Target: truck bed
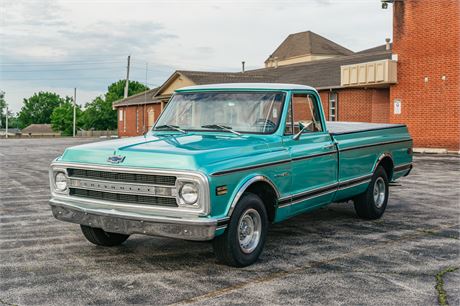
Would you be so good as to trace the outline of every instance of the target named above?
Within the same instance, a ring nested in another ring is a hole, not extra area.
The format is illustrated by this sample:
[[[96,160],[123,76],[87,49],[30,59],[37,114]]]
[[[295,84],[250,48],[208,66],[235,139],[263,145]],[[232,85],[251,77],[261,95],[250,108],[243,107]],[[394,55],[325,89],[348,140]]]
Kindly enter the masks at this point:
[[[406,127],[402,124],[395,124],[377,123],[355,122],[347,122],[327,121],[326,123],[330,134],[335,135],[347,134],[361,132],[371,131],[376,130],[396,128],[401,127]]]

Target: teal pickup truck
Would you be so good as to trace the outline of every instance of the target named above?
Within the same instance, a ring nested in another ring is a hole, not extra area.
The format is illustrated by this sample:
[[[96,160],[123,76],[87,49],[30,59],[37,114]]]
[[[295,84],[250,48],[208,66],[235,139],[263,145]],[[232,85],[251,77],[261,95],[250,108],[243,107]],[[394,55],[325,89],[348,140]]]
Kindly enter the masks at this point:
[[[143,136],[81,145],[69,148],[52,163],[50,171],[51,198],[50,203],[54,215],[57,219],[80,224],[85,238],[96,245],[109,246],[120,245],[133,233],[202,241],[211,240],[218,260],[228,265],[240,267],[250,265],[257,260],[264,246],[269,225],[335,202],[353,201],[357,215],[364,219],[379,219],[385,211],[389,194],[389,182],[409,174],[412,167],[412,140],[405,125],[340,122],[326,122],[318,92],[312,87],[289,84],[256,84],[236,83],[187,87],[176,91],[153,128]]]

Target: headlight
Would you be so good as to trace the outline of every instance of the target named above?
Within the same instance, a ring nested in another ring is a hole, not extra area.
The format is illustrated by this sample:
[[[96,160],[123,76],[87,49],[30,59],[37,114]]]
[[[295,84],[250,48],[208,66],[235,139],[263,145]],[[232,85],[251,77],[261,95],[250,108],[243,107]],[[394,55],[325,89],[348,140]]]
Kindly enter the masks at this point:
[[[179,196],[183,199],[185,203],[191,205],[196,203],[198,199],[198,190],[194,183],[184,183],[180,190]]]
[[[67,189],[67,180],[66,175],[62,172],[57,172],[55,175],[54,179],[55,183],[55,186],[58,191],[63,191]]]

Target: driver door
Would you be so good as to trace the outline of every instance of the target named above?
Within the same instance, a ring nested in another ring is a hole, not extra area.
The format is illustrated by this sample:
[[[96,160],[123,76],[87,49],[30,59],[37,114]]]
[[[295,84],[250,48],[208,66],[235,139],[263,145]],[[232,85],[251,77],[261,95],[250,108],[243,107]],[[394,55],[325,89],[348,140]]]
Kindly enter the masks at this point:
[[[289,112],[286,123],[286,127],[283,140],[283,144],[289,152],[292,162],[291,213],[296,214],[320,205],[330,203],[335,193],[337,184],[337,150],[329,134],[325,129],[325,125],[319,104],[319,99],[315,94],[298,92],[292,94]]]

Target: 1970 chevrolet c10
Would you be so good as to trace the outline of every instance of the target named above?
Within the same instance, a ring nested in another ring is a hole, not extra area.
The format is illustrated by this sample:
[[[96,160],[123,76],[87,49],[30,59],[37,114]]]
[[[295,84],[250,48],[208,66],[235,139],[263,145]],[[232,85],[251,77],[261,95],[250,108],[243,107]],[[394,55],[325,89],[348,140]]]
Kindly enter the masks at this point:
[[[334,202],[353,200],[357,215],[367,220],[381,217],[387,205],[390,182],[408,174],[412,167],[412,140],[405,125],[340,122],[326,122],[318,92],[312,87],[289,84],[256,84],[236,83],[187,87],[176,91],[153,128],[143,136],[81,145],[69,148],[52,163],[50,171],[52,212],[57,219],[79,224],[86,239],[95,244],[105,246],[120,245],[133,233],[193,240],[211,240],[218,260],[228,265],[240,267],[252,264],[257,260],[264,246],[269,225]]]

